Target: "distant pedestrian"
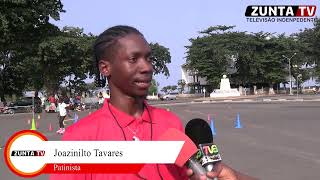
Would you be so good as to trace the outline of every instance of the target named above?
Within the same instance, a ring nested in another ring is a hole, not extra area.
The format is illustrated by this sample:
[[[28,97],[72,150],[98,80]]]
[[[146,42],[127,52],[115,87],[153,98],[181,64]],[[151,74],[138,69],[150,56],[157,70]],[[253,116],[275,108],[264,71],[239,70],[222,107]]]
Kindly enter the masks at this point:
[[[56,111],[56,97],[55,99],[54,95],[50,95],[52,96],[49,96],[48,100],[50,104],[49,111],[51,110],[52,111]]]
[[[82,105],[81,96],[79,93],[75,98],[74,102],[75,100],[75,109],[76,111],[80,111],[84,110],[84,109]]]
[[[98,100],[99,108],[101,108],[102,107],[104,102],[104,98],[102,92],[99,92],[98,96]]]
[[[67,108],[66,109],[67,115],[68,117],[72,117],[70,113],[71,102],[69,97],[66,95],[63,97],[64,104],[65,103]]]
[[[64,134],[65,131],[64,124],[63,122],[67,114],[67,109],[68,105],[65,102],[63,97],[62,96],[59,100],[58,104],[59,114],[58,118],[59,120],[59,130],[56,132],[59,134]]]

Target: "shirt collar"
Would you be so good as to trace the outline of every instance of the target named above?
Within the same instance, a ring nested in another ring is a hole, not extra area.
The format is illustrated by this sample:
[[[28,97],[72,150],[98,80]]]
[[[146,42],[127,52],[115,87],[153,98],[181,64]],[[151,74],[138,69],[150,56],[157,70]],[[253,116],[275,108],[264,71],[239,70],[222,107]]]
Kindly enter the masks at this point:
[[[136,118],[118,109],[110,104],[110,100],[106,98],[104,102],[103,108],[107,111],[112,115],[113,114],[120,125],[121,127],[125,127],[137,120],[143,122],[143,121],[151,123],[151,117],[150,117],[152,115],[151,110],[151,108],[146,101],[144,101],[145,107],[142,116],[138,118]],[[149,117],[149,111],[151,113]],[[110,106],[110,110],[109,108]]]

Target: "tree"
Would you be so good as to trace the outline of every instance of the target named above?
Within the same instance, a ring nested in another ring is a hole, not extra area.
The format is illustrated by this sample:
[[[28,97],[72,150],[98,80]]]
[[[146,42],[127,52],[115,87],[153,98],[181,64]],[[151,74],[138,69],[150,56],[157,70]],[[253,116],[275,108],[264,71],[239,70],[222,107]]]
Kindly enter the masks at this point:
[[[212,86],[218,87],[222,75],[227,73],[227,70],[230,64],[232,59],[232,55],[230,51],[225,47],[229,40],[227,36],[230,32],[224,33],[228,30],[232,29],[232,26],[218,26],[214,27],[209,27],[208,29],[201,32],[202,37],[198,37],[194,39],[190,39],[191,46],[186,46],[187,50],[187,68],[192,71],[197,72],[196,74],[202,77],[206,77],[208,83],[214,85]]]
[[[231,79],[231,83],[239,85],[247,86],[252,83],[255,83],[261,79],[260,64],[259,60],[256,56],[256,52],[260,49],[261,42],[257,42],[255,36],[251,34],[244,32],[233,32],[228,35],[229,42],[227,47],[229,50],[231,55],[230,55],[232,59],[228,69]]]
[[[185,88],[186,84],[185,80],[181,79],[179,80],[178,81],[178,89],[180,93],[184,93],[183,92]]]
[[[283,55],[296,53],[297,55],[292,61],[291,65],[297,65],[301,68],[308,61],[301,52],[304,46],[302,42],[297,39],[297,36],[293,35],[288,37],[283,34],[275,37],[272,33],[264,32],[252,33],[231,31],[234,26],[214,26],[200,32],[201,36],[194,39],[190,39],[191,45],[187,47],[187,57],[186,66],[189,70],[191,72],[207,79],[208,83],[217,88],[223,74],[229,75],[232,86],[250,86],[254,85],[271,87],[269,93],[273,93],[273,87],[277,87],[282,82],[286,82],[286,77],[288,77],[288,63],[283,57]],[[306,74],[303,77],[307,78],[307,73],[302,73],[300,68],[299,74]],[[297,74],[293,72],[293,77]]]
[[[157,95],[158,93],[158,89],[159,83],[155,81],[157,80],[153,79],[152,78],[150,89],[149,87],[149,91],[148,94],[151,95]]]
[[[151,55],[152,61],[152,62],[155,72],[154,70],[154,74],[164,74],[165,76],[169,76],[170,74],[168,69],[166,65],[170,63],[171,63],[171,58],[170,54],[169,49],[157,43],[151,43],[149,44],[152,52],[152,57]]]
[[[273,87],[277,84],[285,81],[287,76],[286,69],[287,63],[283,61],[282,55],[287,49],[287,47],[280,43],[279,38],[272,36],[270,33],[261,32],[253,34],[254,38],[254,43],[256,51],[253,53],[255,58],[255,66],[251,67],[258,70],[256,72],[256,77],[257,77],[254,81],[256,85],[266,86],[269,87],[269,94],[274,94]]]
[[[173,91],[177,90],[177,85],[172,85],[170,88],[171,91]]]
[[[36,92],[40,90],[44,87],[44,79],[43,72],[46,71],[42,68],[44,68],[43,63],[41,63],[41,58],[45,58],[44,57],[39,55],[39,46],[45,41],[50,38],[53,38],[60,35],[61,33],[60,29],[52,24],[48,24],[45,28],[41,29],[41,32],[39,32],[39,38],[37,39],[37,43],[35,42],[31,51],[18,53],[19,54],[19,58],[21,63],[25,65],[23,71],[27,80],[25,84],[27,86],[24,88],[35,90]]]
[[[21,59],[26,55],[34,53],[34,49],[42,36],[41,32],[46,32],[42,30],[50,25],[49,19],[58,20],[60,12],[64,12],[62,8],[62,4],[60,0],[49,0],[44,2],[33,0],[26,1],[2,1],[0,5],[0,78],[0,91],[1,101],[5,101],[5,95],[9,95],[13,93],[20,93],[26,86],[24,82],[26,82],[23,66]]]
[[[165,93],[169,92],[168,91],[169,86],[166,86],[162,88],[161,91]]]
[[[165,93],[171,92],[177,90],[177,86],[175,85],[170,85],[163,87],[161,91]]]
[[[92,51],[91,46],[93,42],[94,38],[83,33],[83,30],[79,28],[65,27],[62,31],[58,36],[50,37],[40,43],[39,48],[38,54],[33,59],[34,63],[38,63],[38,74],[42,75],[43,84],[49,93],[53,93],[57,91],[60,85],[64,82],[68,84],[69,88],[74,88],[84,83],[83,80],[87,78],[87,73],[91,71],[92,57],[91,53]],[[66,77],[70,77],[67,80]]]
[[[298,37],[298,40],[301,41],[303,46],[302,51],[304,57],[305,57],[307,64],[310,68],[310,72],[312,72],[308,74],[314,77],[317,77],[319,82],[320,72],[320,24],[320,20],[318,17],[314,23],[314,27],[312,28],[306,29],[295,35],[299,36]]]

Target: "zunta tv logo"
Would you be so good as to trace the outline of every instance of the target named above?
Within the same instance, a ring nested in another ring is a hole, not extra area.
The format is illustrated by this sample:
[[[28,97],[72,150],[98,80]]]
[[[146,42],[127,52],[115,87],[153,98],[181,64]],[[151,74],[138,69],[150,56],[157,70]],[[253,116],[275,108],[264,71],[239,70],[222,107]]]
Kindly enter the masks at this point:
[[[249,5],[251,6],[247,6],[245,13],[246,18],[247,22],[314,22],[316,19],[315,15],[316,13],[317,7],[314,5]]]

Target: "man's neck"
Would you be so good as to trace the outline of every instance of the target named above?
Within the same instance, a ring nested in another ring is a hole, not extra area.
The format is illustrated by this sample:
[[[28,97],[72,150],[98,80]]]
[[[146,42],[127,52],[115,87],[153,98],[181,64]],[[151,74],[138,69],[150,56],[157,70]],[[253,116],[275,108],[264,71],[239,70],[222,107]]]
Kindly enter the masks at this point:
[[[122,97],[116,96],[112,96],[111,94],[110,100],[110,104],[120,110],[132,116],[137,117],[141,117],[144,110],[144,99],[142,98],[135,98],[127,96]]]

